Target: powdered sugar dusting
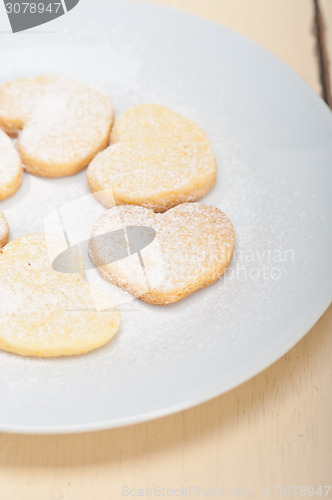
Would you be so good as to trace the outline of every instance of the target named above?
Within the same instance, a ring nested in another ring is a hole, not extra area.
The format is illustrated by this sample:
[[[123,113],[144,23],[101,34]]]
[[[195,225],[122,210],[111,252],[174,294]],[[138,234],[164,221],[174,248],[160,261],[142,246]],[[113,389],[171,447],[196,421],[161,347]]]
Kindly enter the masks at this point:
[[[194,203],[187,203],[174,208],[163,214],[156,214],[144,208],[131,206],[114,208],[101,217],[95,226],[90,244],[92,258],[99,267],[101,274],[112,283],[116,284],[148,301],[166,303],[177,301],[196,290],[213,282],[222,275],[229,265],[234,246],[234,233],[232,224],[225,214],[215,207]],[[97,235],[102,235],[126,226],[150,226],[156,231],[156,239],[141,252],[144,265],[144,272],[137,255],[133,255],[128,259],[111,263],[107,259],[108,253],[107,242],[94,239]]]
[[[93,157],[108,144],[113,115],[112,103],[109,98],[96,91],[62,77],[38,77],[15,81],[0,87],[0,123],[8,132],[15,133],[22,129],[18,141],[18,149],[22,157],[26,169],[38,175],[52,176],[70,175],[87,166]],[[25,84],[28,90],[21,91]]]
[[[108,189],[113,192],[110,199],[104,194],[97,193],[97,197],[108,207],[113,206],[113,198],[119,204],[125,203],[143,206],[161,212],[180,203],[197,200],[210,190],[216,180],[216,162],[207,136],[198,125],[165,107],[152,104],[142,104],[129,109],[117,119],[111,133],[111,146],[101,153],[93,160],[88,169],[88,178],[91,189],[95,192]]]
[[[83,274],[60,274],[52,270],[49,249],[56,255],[66,249],[61,238],[47,234],[47,242],[44,234],[30,234],[14,240],[3,249],[0,258],[0,348],[20,354],[42,356],[52,356],[78,354],[88,351],[106,343],[117,331],[120,319],[118,310],[110,296],[92,288],[83,278]]]
[[[11,139],[0,128],[0,200],[6,198],[16,191],[20,183],[22,175],[22,167],[20,158]]]

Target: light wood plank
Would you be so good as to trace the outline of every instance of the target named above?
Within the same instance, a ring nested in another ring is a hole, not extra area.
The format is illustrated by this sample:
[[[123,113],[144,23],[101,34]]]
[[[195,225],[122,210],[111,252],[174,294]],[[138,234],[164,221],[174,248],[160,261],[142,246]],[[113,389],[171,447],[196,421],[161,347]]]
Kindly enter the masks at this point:
[[[241,33],[269,50],[293,68],[317,93],[321,94],[321,87],[316,50],[316,42],[314,32],[314,7],[313,0],[149,0],[153,3],[162,4],[185,10],[212,20]]]

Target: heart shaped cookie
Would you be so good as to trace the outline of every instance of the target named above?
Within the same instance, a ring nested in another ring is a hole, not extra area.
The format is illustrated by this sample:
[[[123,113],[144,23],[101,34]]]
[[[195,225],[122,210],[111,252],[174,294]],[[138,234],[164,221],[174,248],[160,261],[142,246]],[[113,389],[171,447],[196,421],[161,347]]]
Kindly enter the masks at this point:
[[[145,301],[156,304],[168,304],[178,301],[191,293],[216,281],[226,270],[230,263],[234,247],[234,230],[231,222],[222,211],[215,207],[194,203],[187,203],[178,206],[162,214],[156,214],[151,210],[135,206],[122,206],[111,209],[97,221],[90,239],[90,256],[104,278],[110,282],[128,291]],[[101,235],[106,235],[118,229],[129,226],[151,227],[156,231],[156,237],[153,242],[137,254],[116,262],[110,262],[109,256],[111,252],[107,244],[107,238],[100,238]]]
[[[8,243],[9,235],[9,229],[8,224],[4,215],[3,212],[0,211],[0,249]]]
[[[198,125],[165,107],[153,104],[141,104],[126,111],[115,122],[111,135],[111,145],[105,150],[98,154],[88,167],[87,175],[90,188],[97,198],[107,207],[124,204],[140,205],[158,212],[162,212],[181,203],[198,200],[210,190],[216,179],[216,162],[208,139],[205,133]]]
[[[18,149],[26,170],[36,175],[50,177],[72,175],[87,166],[94,156],[108,145],[110,132],[113,119],[113,108],[110,99],[96,91],[61,77],[45,76],[17,80],[0,86],[0,125],[9,135],[18,136]]]
[[[111,298],[106,294],[91,286],[84,280],[82,257],[78,255],[81,264],[82,272],[77,274],[68,273],[64,274],[54,271],[51,265],[55,257],[65,250],[65,242],[59,235],[29,234],[13,240],[2,249],[0,255],[0,349],[26,356],[46,357],[75,355],[85,353],[106,344],[118,330],[120,322],[120,312]],[[73,264],[69,258],[68,267]]]
[[[23,169],[19,155],[11,139],[0,128],[0,201],[6,199],[16,192],[20,185],[21,186]]]

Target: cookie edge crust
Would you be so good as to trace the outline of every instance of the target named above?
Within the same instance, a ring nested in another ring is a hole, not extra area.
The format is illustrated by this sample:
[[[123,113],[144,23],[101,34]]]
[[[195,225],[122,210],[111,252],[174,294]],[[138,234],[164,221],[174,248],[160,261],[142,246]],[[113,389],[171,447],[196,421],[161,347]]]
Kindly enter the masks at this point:
[[[103,347],[111,341],[119,331],[121,323],[121,314],[118,306],[114,306],[112,313],[112,320],[108,321],[112,324],[112,334],[106,333],[102,341],[98,341],[85,348],[77,349],[77,346],[73,345],[67,346],[60,346],[56,348],[52,346],[41,350],[36,349],[33,345],[29,347],[20,345],[16,346],[14,342],[9,342],[0,338],[0,350],[14,355],[23,357],[44,359],[51,358],[75,357],[90,353]],[[105,314],[104,312],[100,312],[100,314]]]
[[[18,151],[23,163],[23,167],[25,171],[39,177],[50,178],[54,178],[67,177],[78,173],[87,167],[99,153],[103,151],[109,145],[109,136],[112,126],[112,120],[107,131],[102,139],[96,148],[78,162],[63,163],[50,165],[50,163],[35,159],[27,153],[18,141]]]
[[[12,196],[17,192],[21,185],[23,180],[23,170],[22,165],[21,165],[17,172],[16,176],[13,178],[11,182],[4,187],[0,187],[0,201],[3,201]]]
[[[14,118],[8,119],[0,114],[0,129],[4,132],[11,138],[18,138],[17,145],[17,149],[21,162],[22,171],[21,174],[21,179],[18,184],[17,190],[22,180],[24,170],[30,173],[41,177],[52,178],[64,177],[73,175],[79,172],[88,166],[95,157],[109,145],[111,132],[114,121],[114,106],[110,97],[91,87],[87,86],[80,82],[62,76],[52,75],[37,75],[39,76],[20,78],[7,82],[0,85],[0,99],[2,90],[10,89],[10,87],[16,85],[27,85],[31,84],[40,86],[39,91],[40,95],[44,95],[48,85],[53,85],[59,80],[64,79],[71,83],[75,83],[98,94],[105,99],[107,99],[110,109],[108,126],[101,138],[95,147],[93,148],[78,162],[74,159],[68,162],[56,163],[51,164],[48,162],[37,159],[30,155],[28,151],[21,145],[20,136],[25,128],[29,127],[30,118]],[[2,197],[0,189],[0,201],[14,194],[15,190],[14,187],[12,191]]]
[[[5,228],[5,232],[4,234],[0,234],[0,250],[6,245],[8,244],[9,238],[9,226],[5,216],[3,212],[0,211],[0,219],[2,219],[3,224]]]
[[[98,222],[101,218],[106,216],[107,212],[100,217],[93,228],[89,244],[89,254],[90,258],[97,268],[103,278],[110,283],[129,293],[145,302],[156,305],[166,305],[178,302],[188,296],[199,290],[215,283],[219,278],[223,276],[230,266],[235,246],[235,234],[234,227],[231,221],[224,212],[217,207],[203,204],[207,207],[215,208],[222,213],[230,223],[230,230],[232,238],[232,243],[226,255],[221,262],[217,271],[212,271],[209,275],[205,276],[199,284],[199,286],[194,286],[191,282],[188,287],[175,289],[170,293],[166,293],[157,288],[147,293],[141,289],[132,286],[125,280],[120,277],[115,275],[104,265],[102,265],[93,249],[93,241],[95,229]],[[153,212],[150,208],[149,211]]]
[[[82,283],[98,293],[107,294],[113,304],[109,309],[94,311],[94,314],[110,315],[109,319],[102,317],[108,326],[103,328],[103,335],[96,336],[96,342],[91,342],[84,348],[78,349],[75,340],[66,344],[65,342],[57,346],[55,344],[38,349],[34,343],[28,340],[20,345],[13,341],[7,340],[0,335],[0,350],[19,356],[26,357],[47,358],[74,357],[88,353],[104,346],[110,342],[118,332],[121,326],[121,312],[119,307],[112,297],[93,285],[90,285],[88,281],[84,279],[84,267],[82,267],[82,272],[78,274],[79,279]],[[19,240],[33,240],[37,237],[45,237],[45,233],[29,233],[12,240],[9,244],[0,250],[0,259],[5,258],[6,252],[10,252],[12,246]],[[90,310],[81,310],[82,314],[91,314]],[[51,313],[51,321],[53,315],[57,321],[56,310]],[[78,343],[81,341],[78,336]],[[0,215],[3,214],[0,210]]]
[[[175,190],[165,190],[163,195],[151,195],[147,198],[140,198],[128,197],[128,193],[118,193],[109,185],[107,186],[100,184],[95,173],[99,168],[96,162],[98,159],[98,154],[90,163],[87,170],[87,177],[89,188],[99,202],[100,202],[107,208],[112,208],[116,205],[135,205],[150,209],[157,213],[162,213],[178,205],[188,202],[194,202],[199,200],[211,190],[215,184],[217,179],[217,161],[209,137],[199,124],[177,112],[165,106],[153,103],[142,103],[131,107],[124,111],[114,122],[110,135],[110,142],[108,147],[105,151],[111,150],[112,146],[121,144],[121,133],[119,132],[120,124],[126,115],[145,108],[154,107],[162,109],[167,113],[177,116],[181,119],[195,126],[200,132],[206,141],[207,146],[206,157],[210,165],[202,173],[189,177],[186,186]]]
[[[176,289],[171,293],[167,294],[157,289],[147,293],[130,286],[128,283],[115,276],[103,266],[98,267],[91,255],[93,254],[89,252],[90,257],[97,266],[100,273],[103,278],[110,283],[130,293],[135,297],[147,303],[155,305],[166,305],[178,302],[188,296],[201,289],[205,288],[214,283],[225,274],[231,263],[235,245],[235,234],[233,230],[234,235],[232,247],[228,253],[227,257],[217,272],[213,272],[210,276],[205,277],[197,287],[192,284],[183,289]]]
[[[190,202],[196,202],[208,193],[212,189],[216,182],[217,178],[217,167],[216,160],[213,156],[213,165],[204,179],[203,183],[198,176],[190,178],[186,187],[181,189],[167,191],[164,196],[158,195],[152,196],[148,199],[141,200],[117,195],[116,191],[111,188],[106,188],[99,183],[95,175],[93,177],[89,175],[89,169],[94,160],[90,164],[87,171],[87,176],[89,187],[95,198],[107,208],[112,208],[117,205],[129,205],[140,206],[152,210],[156,213],[163,213],[179,205]]]

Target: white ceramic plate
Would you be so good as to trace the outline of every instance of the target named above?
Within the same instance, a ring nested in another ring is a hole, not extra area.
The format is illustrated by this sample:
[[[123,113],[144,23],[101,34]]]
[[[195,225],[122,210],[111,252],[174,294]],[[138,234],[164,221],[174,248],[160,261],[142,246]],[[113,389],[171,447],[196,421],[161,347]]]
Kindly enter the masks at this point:
[[[23,76],[50,72],[72,76],[107,92],[114,101],[117,113],[136,103],[153,102],[164,104],[198,122],[208,133],[218,160],[218,183],[203,201],[220,206],[233,221],[236,232],[236,252],[228,274],[215,284],[174,305],[158,307],[127,298],[109,285],[103,284],[120,300],[123,318],[121,330],[114,341],[104,348],[83,357],[57,360],[26,359],[0,352],[0,430],[22,432],[70,432],[107,428],[148,420],[193,406],[237,386],[268,366],[293,346],[321,316],[331,300],[331,222],[332,113],[318,96],[285,65],[255,44],[230,31],[210,22],[175,11],[137,2],[83,0],[72,12],[47,26],[55,33],[0,35],[0,82]],[[57,206],[89,193],[84,172],[71,178],[47,180],[25,175],[24,184],[17,194],[0,205],[7,214],[13,236],[44,229],[43,217]],[[94,200],[90,202],[96,212],[105,210]]]

